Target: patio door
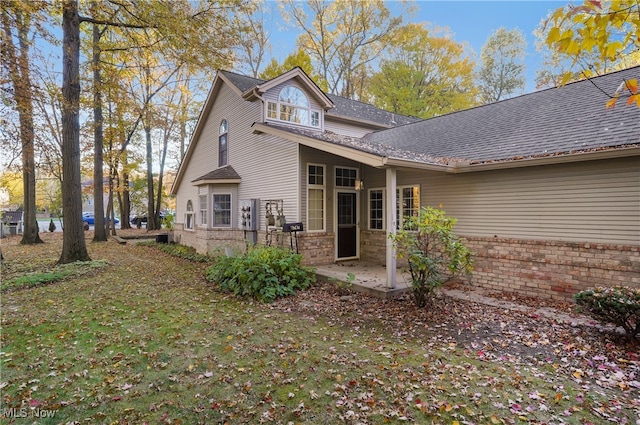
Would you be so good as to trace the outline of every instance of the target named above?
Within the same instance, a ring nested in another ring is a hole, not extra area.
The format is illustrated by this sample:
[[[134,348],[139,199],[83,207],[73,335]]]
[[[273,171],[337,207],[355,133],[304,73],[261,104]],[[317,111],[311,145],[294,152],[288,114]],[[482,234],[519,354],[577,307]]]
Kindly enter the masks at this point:
[[[337,202],[336,206],[337,210],[337,259],[357,258],[358,254],[357,238],[357,193],[353,191],[338,191],[336,196]]]

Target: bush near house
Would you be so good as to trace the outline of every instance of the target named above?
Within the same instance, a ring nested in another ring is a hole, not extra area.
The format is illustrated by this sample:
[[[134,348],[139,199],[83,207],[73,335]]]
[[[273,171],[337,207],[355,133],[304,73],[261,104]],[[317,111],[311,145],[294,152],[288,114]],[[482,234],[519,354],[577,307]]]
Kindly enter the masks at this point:
[[[315,282],[315,274],[312,270],[301,265],[302,256],[285,249],[267,246],[259,246],[250,248],[243,254],[235,256],[220,256],[214,265],[206,269],[206,279],[217,284],[222,290],[229,291],[237,296],[254,298],[262,302],[272,302],[277,298],[293,294],[296,290],[305,289]]]
[[[471,251],[464,245],[463,240],[453,233],[453,228],[457,222],[455,218],[447,217],[444,211],[430,207],[423,207],[417,216],[406,218],[402,229],[396,234],[390,236],[398,250],[397,258],[407,258],[412,282],[412,289],[415,302],[418,307],[423,307],[432,302],[435,290],[448,281],[464,273],[471,274],[473,264]]]
[[[576,303],[583,312],[587,313],[597,320],[606,323],[611,323],[624,329],[627,334],[632,337],[640,334],[640,289],[622,286],[617,286],[613,287],[599,287],[579,292],[575,296]]]

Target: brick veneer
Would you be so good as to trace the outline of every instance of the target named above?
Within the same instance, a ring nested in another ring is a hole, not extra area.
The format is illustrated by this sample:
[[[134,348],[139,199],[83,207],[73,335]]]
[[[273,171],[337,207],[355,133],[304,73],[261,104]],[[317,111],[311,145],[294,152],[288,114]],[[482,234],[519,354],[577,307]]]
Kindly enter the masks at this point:
[[[493,238],[468,238],[468,246],[476,253],[473,280],[474,284],[490,289],[518,292],[522,294],[548,298],[571,300],[575,293],[593,286],[611,286],[621,284],[640,288],[640,246],[548,241],[539,241]]]
[[[225,253],[226,247],[238,251],[242,251],[245,247],[244,232],[240,230],[202,229],[195,231],[186,231],[181,224],[177,224],[174,229],[174,242],[194,247],[198,253],[204,253],[214,255],[218,253]],[[334,262],[335,254],[334,242],[335,234],[331,232],[321,233],[302,233],[298,235],[298,250],[303,256],[303,265],[314,265],[329,264]],[[272,236],[271,245],[288,248],[292,247],[295,251],[296,246],[295,239],[290,240],[290,233],[280,234]],[[266,242],[266,231],[259,231],[257,237],[257,243],[263,246]]]
[[[574,294],[589,287],[621,284],[640,288],[640,246],[549,241],[539,241],[502,238],[487,238],[469,237],[466,244],[475,254],[475,263],[472,284],[490,290],[516,292],[524,295],[565,300],[571,300]],[[175,240],[180,243],[196,247],[198,252],[212,254],[223,251],[225,247],[241,250],[245,245],[243,232],[238,230],[214,230],[191,232],[177,227]],[[320,233],[303,233],[298,236],[298,247],[305,265],[319,265],[333,263],[335,257],[334,232]],[[361,260],[384,265],[386,260],[386,232],[364,230],[361,234]],[[285,234],[279,241],[279,245],[290,247],[289,235]],[[265,232],[258,233],[258,244],[265,244]],[[402,267],[400,260],[398,266]]]
[[[640,246],[548,241],[538,241],[501,238],[467,238],[467,245],[475,254],[475,263],[472,284],[491,290],[516,292],[524,295],[566,300],[571,300],[574,294],[589,287],[621,284],[640,288]],[[386,236],[383,232],[365,231],[361,234],[361,256],[363,260],[384,264]]]

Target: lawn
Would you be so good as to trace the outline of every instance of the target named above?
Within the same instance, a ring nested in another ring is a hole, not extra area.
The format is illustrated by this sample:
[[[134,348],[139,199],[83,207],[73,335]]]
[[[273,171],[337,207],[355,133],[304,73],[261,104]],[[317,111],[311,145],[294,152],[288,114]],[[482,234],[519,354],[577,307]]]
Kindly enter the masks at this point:
[[[301,294],[266,305],[233,298],[204,281],[205,264],[171,256],[153,247],[129,244],[87,242],[93,262],[61,270],[54,265],[61,251],[61,234],[43,234],[45,245],[19,246],[17,238],[2,241],[2,329],[0,355],[1,423],[55,424],[187,424],[240,423],[377,424],[407,422],[443,424],[565,424],[636,423],[640,413],[640,362],[638,345],[609,331],[549,320],[526,312],[512,312],[444,297],[434,310],[417,310],[409,297],[386,301],[361,296],[341,297],[327,281]],[[53,275],[51,282],[38,278]]]

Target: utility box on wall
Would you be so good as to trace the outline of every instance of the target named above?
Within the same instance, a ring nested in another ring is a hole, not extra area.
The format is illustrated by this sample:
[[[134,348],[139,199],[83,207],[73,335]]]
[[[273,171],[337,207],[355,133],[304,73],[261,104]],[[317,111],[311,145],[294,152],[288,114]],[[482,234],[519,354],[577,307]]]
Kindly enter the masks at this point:
[[[255,244],[257,241],[258,219],[259,215],[258,206],[259,204],[257,199],[246,199],[244,200],[240,200],[241,224],[242,229],[245,231],[245,239],[249,241],[251,244]]]

